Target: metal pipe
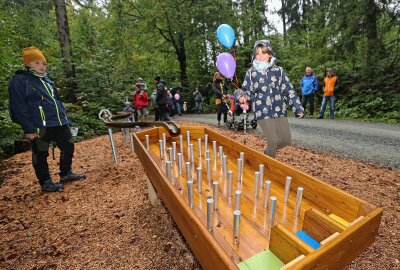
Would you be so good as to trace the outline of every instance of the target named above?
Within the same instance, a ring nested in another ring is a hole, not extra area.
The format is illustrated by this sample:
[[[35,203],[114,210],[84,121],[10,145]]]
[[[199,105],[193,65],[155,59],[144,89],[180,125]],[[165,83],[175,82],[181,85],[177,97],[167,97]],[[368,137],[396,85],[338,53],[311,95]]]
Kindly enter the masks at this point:
[[[225,155],[222,156],[222,161],[223,175],[222,179],[225,180],[227,179],[227,156]]]
[[[203,168],[199,167],[197,169],[197,185],[198,193],[201,193],[202,191],[202,169]]]
[[[166,135],[164,132],[162,135],[163,146],[163,150],[166,151],[167,151],[166,142]]]
[[[206,152],[208,151],[208,134],[205,134],[204,137],[204,148],[205,154],[206,156]]]
[[[190,208],[193,208],[193,180],[189,180],[187,181],[188,191],[188,200]]]
[[[264,170],[265,166],[264,164],[260,164],[259,166],[260,178],[259,177],[260,181],[259,183],[260,183],[259,187],[262,188],[263,188],[264,176]]]
[[[150,135],[146,134],[145,136],[146,144],[146,150],[149,151],[150,149],[150,145],[149,147],[150,143]]]
[[[180,151],[183,155],[183,135],[179,135],[180,147]]]
[[[128,130],[129,134],[131,147],[131,151],[134,152],[134,146],[133,137],[132,128],[129,128]]]
[[[228,189],[227,196],[230,197],[232,196],[232,185],[233,171],[229,170],[227,173],[228,175],[227,180],[228,178]]]
[[[240,221],[241,211],[239,210],[234,210],[233,215],[234,215],[233,222],[233,243],[236,245],[240,244],[239,243],[239,231]]]
[[[240,210],[240,202],[241,192],[240,190],[236,190],[235,193],[235,201],[234,210]]]
[[[292,178],[289,176],[287,176],[286,179],[285,188],[284,199],[284,203],[287,203],[288,201],[290,191],[290,187]]]
[[[172,161],[168,160],[170,161],[166,161],[166,173],[167,177],[171,182],[172,178]]]
[[[210,159],[210,152],[208,149],[206,152],[206,159]]]
[[[271,182],[270,180],[266,180],[265,185],[265,189],[264,204],[264,209],[267,209],[268,205],[268,202],[270,194],[270,190]]]
[[[178,171],[179,175],[182,175],[182,153],[178,153]]]
[[[303,190],[305,190],[301,187],[298,187],[297,191],[296,202],[295,212],[295,216],[298,216],[299,215],[302,199]]]
[[[176,141],[172,142],[173,156],[173,161],[176,161],[176,152],[177,154],[176,149],[176,142],[174,142]]]
[[[188,180],[192,178],[191,175],[191,164],[190,162],[186,162],[186,179]]]
[[[217,142],[215,141],[211,142],[213,143],[213,148],[214,162],[216,162],[217,154]]]
[[[173,156],[172,158],[173,154],[172,149],[170,146],[167,150],[168,156],[169,159],[167,160],[171,161],[171,166],[172,164],[172,160]]]
[[[244,173],[244,165],[245,161],[244,157],[245,153],[244,152],[240,152],[240,159],[242,159],[241,170],[241,175],[245,174]]]
[[[238,158],[237,161],[237,182],[240,182],[241,181],[242,171],[241,173],[242,167],[242,159]]]
[[[193,165],[194,163],[194,148],[193,144],[189,144],[190,161]]]
[[[259,190],[260,173],[259,171],[258,171],[255,172],[254,183],[254,194],[255,198],[258,198]]]
[[[213,200],[212,198],[208,198],[207,201],[207,228],[210,232],[212,229],[213,212]]]
[[[219,151],[220,163],[220,167],[224,166],[223,165],[223,160],[222,162],[223,154],[223,146],[219,146]]]
[[[159,145],[160,159],[163,160],[163,141],[161,140],[159,140]]]
[[[211,177],[212,173],[211,175],[211,159],[207,158],[209,159],[206,159],[206,163],[207,177],[208,184],[210,185]]]
[[[188,130],[186,131],[187,141],[188,146],[190,143],[190,131]]]
[[[112,130],[110,127],[108,130],[111,145],[112,149],[112,153],[114,158],[115,163],[118,163],[118,158],[115,145],[113,138]]]
[[[201,161],[202,155],[202,142],[201,138],[198,138],[198,146],[199,158]]]
[[[214,181],[213,184],[213,194],[214,206],[214,210],[217,211],[218,209],[218,186],[219,182],[218,181]]]
[[[277,198],[274,196],[272,196],[271,198],[271,202],[270,219],[270,227],[271,229],[274,223],[274,221],[276,209]]]

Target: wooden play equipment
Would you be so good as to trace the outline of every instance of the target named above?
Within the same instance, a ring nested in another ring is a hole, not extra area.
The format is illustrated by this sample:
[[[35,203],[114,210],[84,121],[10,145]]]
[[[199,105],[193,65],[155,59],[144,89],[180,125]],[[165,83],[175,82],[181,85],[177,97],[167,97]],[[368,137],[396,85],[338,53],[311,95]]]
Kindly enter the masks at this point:
[[[321,181],[309,175],[236,142],[204,127],[188,126],[180,126],[180,134],[170,134],[166,128],[160,127],[151,128],[134,134],[134,148],[152,184],[204,269],[239,269],[243,270],[280,269],[341,269],[347,265],[373,243],[378,230],[383,210]]]

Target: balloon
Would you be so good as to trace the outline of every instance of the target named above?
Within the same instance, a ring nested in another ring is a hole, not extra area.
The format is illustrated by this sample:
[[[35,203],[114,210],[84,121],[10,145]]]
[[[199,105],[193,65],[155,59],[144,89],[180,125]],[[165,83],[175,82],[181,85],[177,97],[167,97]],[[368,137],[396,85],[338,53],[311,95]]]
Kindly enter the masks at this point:
[[[219,72],[224,76],[230,79],[232,79],[235,73],[236,67],[236,62],[232,55],[228,53],[224,52],[225,53],[222,53],[217,56],[216,66]]]
[[[235,39],[235,35],[234,31],[230,25],[226,24],[221,24],[217,29],[217,37],[219,41],[221,44],[229,49],[231,48],[234,43]]]

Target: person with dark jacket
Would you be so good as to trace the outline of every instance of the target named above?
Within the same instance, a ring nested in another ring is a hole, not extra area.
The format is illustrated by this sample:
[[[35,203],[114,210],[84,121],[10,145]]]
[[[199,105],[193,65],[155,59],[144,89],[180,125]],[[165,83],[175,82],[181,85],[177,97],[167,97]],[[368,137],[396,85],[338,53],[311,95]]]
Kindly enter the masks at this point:
[[[160,76],[156,76],[154,80],[155,80],[157,92],[157,96],[156,100],[159,110],[160,116],[160,120],[163,121],[169,121],[167,103],[167,88],[165,82],[161,80]]]
[[[314,119],[314,92],[318,91],[318,84],[316,76],[312,73],[312,71],[311,67],[306,67],[306,73],[301,80],[300,87],[301,85],[302,96],[302,98],[301,102],[302,106],[306,111],[306,107],[308,100],[310,104],[310,113],[309,117]]]
[[[26,138],[30,139],[32,143],[32,163],[42,191],[47,192],[55,192],[63,189],[65,183],[86,178],[85,174],[76,174],[71,171],[72,161],[74,150],[74,145],[70,128],[70,122],[67,116],[66,112],[54,83],[48,77],[46,72],[47,68],[47,62],[41,51],[34,47],[23,48],[23,60],[26,70],[18,70],[10,81],[9,86],[10,110],[15,121],[19,123],[23,130]],[[60,183],[54,183],[50,175],[47,161],[49,146],[49,142],[55,142],[60,149]]]
[[[214,75],[212,84],[212,88],[215,94],[215,101],[217,109],[217,114],[218,126],[221,126],[220,122],[222,114],[224,114],[224,123],[226,123],[227,119],[228,108],[227,107],[225,103],[226,101],[226,96],[228,93],[228,88],[226,82],[222,79],[222,75],[218,72],[215,72]]]
[[[194,93],[193,93],[195,105],[195,114],[200,114],[202,110],[202,107],[203,97],[201,93],[197,87],[196,88]]]

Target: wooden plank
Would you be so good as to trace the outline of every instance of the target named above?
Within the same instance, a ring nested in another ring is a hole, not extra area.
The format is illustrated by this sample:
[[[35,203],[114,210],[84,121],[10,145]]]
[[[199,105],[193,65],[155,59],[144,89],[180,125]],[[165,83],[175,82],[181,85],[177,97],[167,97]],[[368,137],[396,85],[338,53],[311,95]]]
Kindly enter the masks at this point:
[[[265,163],[265,176],[275,182],[279,183],[284,187],[286,176],[291,176],[292,178],[291,193],[295,192],[298,186],[304,187],[303,198],[309,198],[309,200],[314,202],[316,208],[325,213],[334,213],[348,220],[352,220],[358,217],[358,213],[361,205],[367,203],[361,200],[311,176],[263,154],[245,146],[241,143],[235,142],[221,135],[206,128],[205,131],[209,136],[209,141],[214,140],[218,141],[218,145],[222,145],[231,151],[233,157],[237,157],[239,152],[245,152],[246,166],[257,170],[260,163]],[[234,148],[232,148],[232,144],[235,144]]]
[[[312,248],[306,244],[293,234],[282,226],[278,224],[272,228],[269,248],[282,262],[286,264],[298,257],[302,255],[307,255],[314,251]]]
[[[319,211],[315,209],[311,208],[305,212],[303,226],[303,230],[312,237],[319,242],[320,242],[336,232],[342,232],[347,228],[338,223]]]
[[[290,269],[288,268],[294,265],[305,257],[304,255],[301,255],[299,256],[293,260],[291,261],[287,264],[280,268],[280,270],[285,270]]]
[[[297,266],[320,265],[320,259],[315,253],[324,255],[334,251],[340,254],[333,256],[337,260],[345,259],[340,265],[346,265],[359,254],[354,255],[349,247],[356,247],[356,253],[360,252],[373,242],[380,220],[373,219],[379,214],[378,208],[340,190],[232,140],[203,127],[184,127],[180,128],[183,136],[184,161],[188,159],[186,136],[186,131],[190,131],[195,154],[195,165],[190,169],[195,182],[194,209],[188,207],[185,167],[181,176],[177,173],[177,163],[172,167],[173,181],[168,181],[165,176],[165,160],[159,158],[158,140],[164,131],[167,136],[167,147],[171,147],[173,141],[178,142],[176,148],[180,148],[178,135],[170,136],[162,127],[136,133],[135,140],[136,151],[149,177],[204,269],[237,269],[235,264],[256,254],[268,247],[279,257],[274,248],[285,258],[284,263],[288,263],[302,254],[307,255],[304,259],[289,267],[289,269],[303,269]],[[240,245],[234,245],[232,233],[234,196],[227,197],[227,181],[222,174],[219,160],[214,164],[212,140],[217,140],[217,146],[222,145],[224,152],[228,157],[228,170],[233,170],[233,191],[239,188],[242,192],[241,202]],[[204,133],[209,135],[208,145],[211,155],[213,175],[212,181],[219,181],[219,210],[214,214],[213,229],[210,233],[206,228],[206,198],[212,195],[212,187],[206,177],[206,166],[203,147],[201,157],[198,152],[197,138],[204,140]],[[277,206],[274,226],[271,233],[269,226],[269,209],[263,209],[265,189],[259,189],[259,197],[254,196],[254,173],[261,163],[266,164],[265,177],[272,180],[270,196],[277,196]],[[341,234],[314,251],[293,234],[303,227],[305,232],[318,241],[323,241],[337,231]],[[236,182],[237,158],[241,151],[245,152],[245,167],[243,181]],[[294,215],[297,186],[302,186],[304,189],[302,205],[299,217]],[[348,220],[360,220],[350,227],[346,228],[328,217],[331,212]],[[292,176],[292,185],[288,203],[283,203],[285,179],[287,175]],[[202,193],[197,193],[196,169],[199,165],[202,169]],[[376,228],[374,233],[364,231],[365,235],[358,234],[358,230],[365,230],[366,222],[374,223],[370,227]],[[145,151],[144,134],[151,134],[150,151]],[[336,261],[331,260],[324,264],[327,268],[336,267]],[[354,233],[351,239],[352,243],[344,243],[349,233]],[[365,218],[358,219],[361,213],[365,213]],[[306,259],[309,264],[303,264]],[[343,254],[342,249],[348,251]]]
[[[309,255],[290,269],[296,270],[299,269],[342,269],[365,250],[368,246],[372,244],[378,231],[383,211],[381,208],[377,208],[361,220],[341,233],[332,240],[327,243],[321,248]]]
[[[335,233],[328,237],[319,243],[322,245],[324,245],[339,235],[341,235],[337,232],[335,232]]]
[[[136,152],[154,186],[158,192],[164,203],[173,217],[179,228],[204,269],[238,269],[234,263],[215,241],[191,210],[184,201],[176,189],[172,186],[158,166],[149,156],[143,144],[135,134],[134,139]]]

